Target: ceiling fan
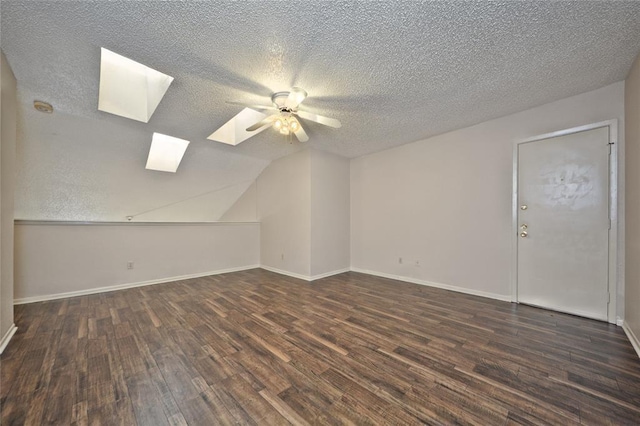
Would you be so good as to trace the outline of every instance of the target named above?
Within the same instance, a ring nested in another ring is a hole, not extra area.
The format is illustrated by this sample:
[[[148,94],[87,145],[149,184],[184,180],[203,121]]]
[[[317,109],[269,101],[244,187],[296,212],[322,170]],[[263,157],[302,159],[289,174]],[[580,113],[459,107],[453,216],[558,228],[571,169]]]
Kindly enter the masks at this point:
[[[300,88],[294,87],[288,91],[276,92],[271,97],[272,105],[249,105],[239,102],[229,102],[227,103],[245,106],[246,108],[209,137],[214,140],[235,145],[271,126],[280,133],[284,135],[294,134],[301,143],[310,140],[298,119],[304,119],[335,128],[340,128],[342,124],[339,120],[299,110],[299,106],[307,96],[307,92]],[[237,133],[245,133],[242,135],[238,134],[232,135],[233,143],[227,141],[229,134],[222,131],[226,126],[228,130],[235,128]],[[253,110],[277,111],[268,116]],[[238,127],[242,123],[251,125],[245,128]]]

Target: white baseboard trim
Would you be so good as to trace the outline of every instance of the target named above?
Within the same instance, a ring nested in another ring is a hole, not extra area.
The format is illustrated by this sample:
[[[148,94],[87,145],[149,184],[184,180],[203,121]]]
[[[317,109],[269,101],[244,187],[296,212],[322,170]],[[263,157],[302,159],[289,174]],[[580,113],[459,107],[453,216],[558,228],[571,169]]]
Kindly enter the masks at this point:
[[[631,329],[626,321],[624,321],[622,326],[628,338],[639,357],[640,357],[640,342],[634,333]]]
[[[310,277],[310,281],[314,281],[320,279],[344,273],[351,271],[351,269],[349,268],[346,268],[342,269],[328,272],[321,274],[315,275]]]
[[[227,273],[242,271],[261,267],[257,264],[219,270],[179,276],[170,277],[140,282],[128,283],[111,286],[100,287],[83,290],[38,296],[34,296],[14,299],[14,305],[24,304],[73,297],[114,291],[131,288],[183,280]]]
[[[309,282],[350,271],[350,268],[346,268],[325,273],[312,276],[300,274],[264,265],[262,265],[259,267],[268,271],[280,274],[307,281]]]
[[[0,341],[0,354],[2,354],[4,350],[7,346],[9,342],[17,330],[17,327],[12,323],[9,329],[5,334]]]
[[[417,284],[468,294],[478,296],[494,299],[502,301],[511,302],[511,295],[504,295],[465,288],[446,284],[432,282],[415,278],[396,275],[352,267],[351,266],[351,271],[356,272],[402,281]]]
[[[264,269],[268,271],[287,276],[307,281],[310,281],[310,276],[284,270],[264,265],[260,265],[260,268]]]

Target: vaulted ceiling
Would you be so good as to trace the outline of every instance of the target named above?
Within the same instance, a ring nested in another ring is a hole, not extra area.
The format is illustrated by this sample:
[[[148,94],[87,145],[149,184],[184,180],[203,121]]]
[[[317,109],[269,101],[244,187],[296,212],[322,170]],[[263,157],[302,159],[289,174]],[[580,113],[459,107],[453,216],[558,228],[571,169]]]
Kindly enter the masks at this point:
[[[270,161],[305,147],[269,129],[233,148],[205,139],[243,108],[225,102],[269,103],[270,93],[299,85],[310,94],[303,106],[309,111],[340,119],[344,127],[338,130],[303,121],[312,147],[354,157],[422,139],[623,80],[640,48],[640,2],[538,2],[238,2],[216,1],[194,2],[51,2],[2,0],[1,45],[18,80],[20,105],[19,182],[25,194],[18,201],[19,217],[43,218],[55,216],[50,185],[65,186],[70,200],[92,198],[93,213],[73,217],[122,217],[122,212],[151,209],[252,180]],[[97,111],[100,46],[154,68],[176,78],[149,123],[141,123]],[[192,141],[176,175],[143,170],[153,131]],[[57,112],[49,116],[32,110],[35,99],[51,102]],[[79,207],[57,206],[66,218]],[[118,204],[136,204],[117,209]]]

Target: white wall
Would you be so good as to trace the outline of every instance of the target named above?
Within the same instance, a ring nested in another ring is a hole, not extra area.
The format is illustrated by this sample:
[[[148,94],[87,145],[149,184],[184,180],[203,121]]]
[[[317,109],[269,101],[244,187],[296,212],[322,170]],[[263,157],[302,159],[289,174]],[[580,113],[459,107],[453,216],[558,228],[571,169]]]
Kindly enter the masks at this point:
[[[304,279],[313,279],[321,275],[347,270],[350,265],[350,187],[349,160],[340,156],[312,149],[307,149],[272,162],[222,218],[222,220],[244,220],[256,212],[261,225],[261,263],[264,267]]]
[[[0,181],[1,185],[0,192],[0,328],[0,341],[13,326],[13,288],[14,284],[13,267],[13,246],[14,232],[13,228],[14,210],[15,162],[16,140],[16,80],[4,54],[0,52],[1,68],[0,72],[1,88],[0,105],[1,113]],[[0,346],[5,342],[0,342]]]
[[[475,293],[508,299],[510,292],[511,248],[511,210],[513,141],[523,138],[618,117],[622,136],[624,113],[624,83],[620,82],[597,90],[414,143],[354,159],[351,164],[351,263],[354,268],[452,286]],[[403,263],[399,265],[398,257],[403,257]]]
[[[311,236],[310,219],[310,151],[304,150],[279,159],[271,163],[257,179],[257,201],[258,219],[261,223],[261,235],[260,242],[261,264],[267,267],[307,277],[310,273],[310,240]]]
[[[90,291],[97,288],[164,280],[257,266],[259,262],[259,241],[260,225],[256,223],[236,224],[144,224],[140,223],[104,224],[16,222],[15,265],[15,298],[18,303],[64,293]],[[134,261],[134,268],[130,270],[126,266],[129,261]]]
[[[626,231],[626,251],[625,322],[635,337],[636,349],[640,355],[640,310],[640,180],[640,55],[636,60],[625,84],[626,144]]]
[[[317,150],[311,150],[311,209],[310,213],[311,229],[311,277],[316,276],[350,268],[350,161],[343,157]]]
[[[252,222],[257,221],[257,186],[256,181],[253,181],[246,190],[230,208],[224,213],[220,219],[220,221],[227,222]]]

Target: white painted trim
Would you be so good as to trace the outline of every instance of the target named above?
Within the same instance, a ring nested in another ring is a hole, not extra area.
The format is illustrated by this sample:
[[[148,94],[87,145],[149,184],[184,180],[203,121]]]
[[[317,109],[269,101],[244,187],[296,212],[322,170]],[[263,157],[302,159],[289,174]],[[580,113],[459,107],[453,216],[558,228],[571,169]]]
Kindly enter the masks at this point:
[[[259,225],[261,222],[146,222],[124,221],[120,222],[98,221],[73,221],[51,220],[39,220],[17,219],[13,221],[15,225],[23,225],[21,226],[32,225],[63,226],[230,226],[253,225]]]
[[[145,286],[183,280],[213,275],[216,275],[253,269],[259,268],[261,265],[248,265],[239,267],[179,276],[170,277],[140,282],[128,283],[111,286],[100,287],[89,289],[55,294],[29,297],[14,299],[14,305],[24,304],[86,295],[115,291],[125,289]]]
[[[609,142],[614,144],[611,145],[609,185],[610,185],[609,201],[610,205],[610,218],[611,228],[609,232],[609,292],[610,302],[608,306],[608,322],[615,324],[618,318],[618,256],[618,235],[619,231],[618,226],[619,222],[618,201],[618,185],[619,175],[618,168],[619,160],[618,155],[620,143],[620,139],[618,133],[618,119],[613,119],[602,124],[609,126]],[[621,255],[624,262],[624,250]],[[621,288],[625,285],[622,283]]]
[[[626,321],[624,321],[622,326],[628,338],[639,357],[640,357],[640,340],[636,337],[634,333],[631,329]]]
[[[350,271],[366,274],[402,281],[417,284],[453,291],[461,293],[493,299],[502,301],[511,302],[511,295],[504,295],[476,290],[466,288],[452,285],[432,282],[409,277],[402,276],[352,267]]]
[[[527,306],[553,311],[570,315],[579,316],[585,318],[601,321],[607,322],[608,321],[607,317],[600,317],[594,316],[591,313],[579,310],[575,310],[571,311],[561,306],[551,305],[544,306],[533,303],[526,303]]]
[[[16,325],[12,323],[9,329],[5,334],[0,341],[0,354],[2,354],[4,350],[7,346],[9,342],[17,330],[17,329]]]
[[[608,323],[616,324],[617,308],[617,292],[618,284],[617,269],[618,253],[617,249],[618,231],[618,148],[620,141],[618,137],[618,119],[614,119],[600,122],[562,130],[515,141],[513,152],[512,220],[511,293],[510,300],[518,304],[517,283],[517,271],[518,259],[517,255],[518,239],[518,159],[518,148],[520,144],[591,130],[604,127],[609,127],[609,141],[614,143],[611,147],[609,185],[610,183],[609,213],[611,221],[611,228],[609,232],[609,289],[610,299],[608,307],[607,318]]]
[[[27,297],[14,299],[14,305],[33,303],[51,300],[115,291],[125,289],[145,286],[208,276],[254,269],[261,268],[277,273],[308,281],[308,282],[338,274],[348,272],[349,268],[333,271],[326,273],[313,276],[308,276],[261,265],[251,265],[226,269],[179,276],[170,277],[140,282],[128,283],[110,286],[100,287],[90,289],[46,295]]]
[[[513,151],[513,157],[512,192],[512,217],[511,260],[511,293],[510,301],[513,303],[518,303],[518,289],[517,285],[518,263],[518,236],[519,232],[518,225],[518,163],[518,143],[515,143]]]
[[[617,119],[608,120],[599,122],[557,131],[551,132],[544,134],[531,137],[517,141],[517,144],[531,142],[546,139],[562,136],[595,129],[603,127],[611,126],[615,126],[617,134]],[[618,141],[614,141],[617,143]]]
[[[264,265],[260,265],[259,267],[268,271],[295,278],[300,279],[306,281],[310,281],[310,276],[284,270]]]
[[[348,272],[352,269],[350,268],[346,268],[325,273],[312,276],[300,274],[264,265],[262,265],[259,267],[268,271],[295,278],[310,282],[320,279],[343,273]]]
[[[344,273],[351,271],[351,268],[343,268],[345,269],[341,269],[315,275],[310,277],[310,281],[314,281],[320,279]]]

